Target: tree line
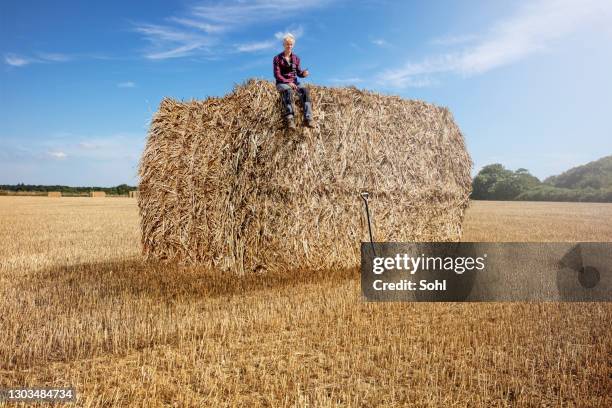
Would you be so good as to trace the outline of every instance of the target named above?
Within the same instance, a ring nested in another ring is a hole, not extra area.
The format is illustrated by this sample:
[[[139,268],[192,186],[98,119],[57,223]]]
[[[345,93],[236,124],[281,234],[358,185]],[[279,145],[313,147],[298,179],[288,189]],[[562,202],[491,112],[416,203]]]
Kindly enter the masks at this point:
[[[0,185],[0,191],[21,192],[48,193],[46,192],[58,191],[66,195],[83,195],[88,193],[91,191],[103,191],[109,195],[128,195],[130,191],[135,191],[138,187],[123,184],[113,187],[100,187],[96,186],[90,187],[75,187],[59,185],[32,185],[20,183],[15,185]]]
[[[549,177],[542,182],[523,167],[513,171],[498,163],[488,165],[482,168],[472,181],[472,191],[471,198],[478,200],[512,200],[535,201],[612,202],[612,154],[582,166],[575,167],[559,175]],[[130,191],[136,191],[137,187],[124,184],[113,187],[74,187],[59,185],[32,185],[20,183],[15,185],[0,185],[0,195],[3,191],[45,193],[52,191],[59,191],[65,195],[84,195],[92,191],[103,191],[109,195],[128,195]]]
[[[508,200],[541,201],[601,202],[612,202],[612,156],[608,156],[581,166],[575,167],[559,175],[550,177],[542,181],[530,174],[527,169],[521,168],[513,171],[498,163],[484,166],[474,178],[472,184],[472,199],[483,200]]]

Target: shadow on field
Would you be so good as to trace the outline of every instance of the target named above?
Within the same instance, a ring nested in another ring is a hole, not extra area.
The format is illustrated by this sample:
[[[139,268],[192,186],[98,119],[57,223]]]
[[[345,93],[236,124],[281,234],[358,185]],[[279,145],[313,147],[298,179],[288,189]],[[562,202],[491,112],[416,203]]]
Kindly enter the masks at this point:
[[[115,296],[121,294],[139,295],[159,298],[163,300],[182,299],[188,297],[214,297],[242,295],[257,291],[309,284],[323,283],[328,284],[339,283],[351,279],[359,279],[359,268],[316,271],[312,270],[277,272],[267,272],[240,276],[195,266],[186,266],[155,261],[133,260],[121,260],[102,263],[89,263],[51,268],[34,274],[29,282],[23,282],[24,290],[30,291],[38,289],[45,291],[52,288],[70,293],[70,295],[89,294],[94,291],[103,296]]]

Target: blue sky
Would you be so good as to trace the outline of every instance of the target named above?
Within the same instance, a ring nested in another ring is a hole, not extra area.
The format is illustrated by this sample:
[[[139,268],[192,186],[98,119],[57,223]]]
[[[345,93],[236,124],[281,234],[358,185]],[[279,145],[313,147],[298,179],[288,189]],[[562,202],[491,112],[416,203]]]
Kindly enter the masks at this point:
[[[350,1],[346,0],[224,1],[159,1],[134,2],[26,1],[0,3],[0,184],[14,183],[88,185],[136,184],[138,159],[143,148],[150,119],[163,96],[186,99],[223,95],[251,76],[271,79],[271,58],[282,49],[279,38],[288,31],[298,36],[295,51],[312,74],[307,82],[333,86],[350,85],[448,106],[463,132],[477,171],[481,166],[498,161],[512,169],[523,167],[542,178],[612,153],[612,2],[608,0],[539,0],[508,2],[465,1]]]

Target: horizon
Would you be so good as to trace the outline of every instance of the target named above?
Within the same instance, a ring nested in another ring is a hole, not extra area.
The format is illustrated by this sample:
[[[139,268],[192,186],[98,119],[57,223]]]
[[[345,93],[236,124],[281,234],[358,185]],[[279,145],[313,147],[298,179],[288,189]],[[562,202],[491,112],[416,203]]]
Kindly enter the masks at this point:
[[[6,183],[0,184],[0,186],[15,186],[22,185],[31,186],[54,187],[83,188],[92,188],[90,189],[99,188],[113,188],[122,186],[126,186],[132,188],[138,188],[138,183],[132,184],[132,185],[124,183],[119,184],[115,185],[76,185],[54,184],[45,184],[27,183],[20,182],[16,183],[8,184]],[[606,155],[594,160],[587,163],[580,164],[576,166],[564,170],[559,173],[548,176],[543,179],[538,178],[540,182],[544,183],[548,178],[552,177],[556,177],[567,172],[567,171],[575,169],[600,160],[608,157],[612,157],[612,155]],[[502,163],[490,163],[484,166],[487,166],[497,164],[501,164],[507,169],[512,171],[516,171],[520,168],[511,169],[513,168],[508,168]],[[474,178],[477,173],[473,173],[471,178]],[[527,169],[532,176],[533,174]]]
[[[329,86],[348,86],[448,106],[463,134],[474,164],[472,177],[485,165],[500,163],[512,170],[524,167],[541,180],[612,154],[612,124],[605,119],[612,102],[612,54],[608,50],[612,34],[612,2],[593,0],[578,3],[567,0],[522,1],[517,4],[490,4],[473,0],[456,5],[438,1],[426,4],[397,4],[389,2],[324,0],[269,2],[225,2],[183,1],[171,4],[158,0],[140,4],[112,2],[95,7],[72,1],[48,2],[38,1],[2,4],[0,91],[0,184],[18,184],[114,187],[122,184],[137,185],[137,165],[144,147],[150,119],[163,97],[198,99],[223,95],[253,76],[272,80],[271,60],[282,48],[280,38],[289,31],[297,37],[295,50],[312,76],[303,82]]]

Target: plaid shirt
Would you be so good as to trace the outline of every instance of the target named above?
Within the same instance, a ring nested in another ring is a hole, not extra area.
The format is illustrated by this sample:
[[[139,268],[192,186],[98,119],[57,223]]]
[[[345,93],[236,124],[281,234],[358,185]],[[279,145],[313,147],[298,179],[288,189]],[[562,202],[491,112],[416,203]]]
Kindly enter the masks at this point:
[[[304,72],[300,66],[300,58],[294,53],[292,53],[290,63],[284,58],[284,51],[274,57],[273,62],[273,70],[275,79],[277,84],[282,83],[294,83],[299,84],[297,77],[304,78]]]

